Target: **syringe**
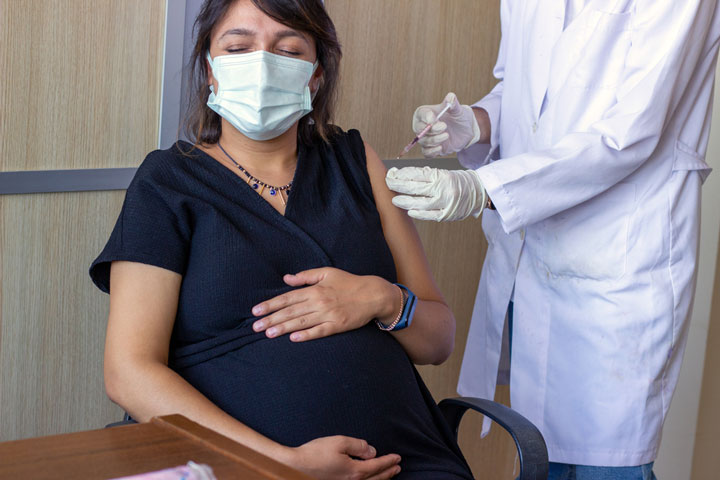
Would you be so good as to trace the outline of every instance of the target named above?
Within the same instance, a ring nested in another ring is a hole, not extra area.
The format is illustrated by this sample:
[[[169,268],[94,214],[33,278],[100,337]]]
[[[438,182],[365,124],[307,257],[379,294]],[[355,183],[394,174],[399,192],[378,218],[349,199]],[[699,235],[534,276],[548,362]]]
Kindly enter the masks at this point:
[[[447,103],[445,107],[439,112],[434,121],[427,125],[403,150],[396,158],[399,159],[406,154],[417,144],[419,140],[427,134],[430,130],[440,119],[447,111],[451,106],[453,104]]]

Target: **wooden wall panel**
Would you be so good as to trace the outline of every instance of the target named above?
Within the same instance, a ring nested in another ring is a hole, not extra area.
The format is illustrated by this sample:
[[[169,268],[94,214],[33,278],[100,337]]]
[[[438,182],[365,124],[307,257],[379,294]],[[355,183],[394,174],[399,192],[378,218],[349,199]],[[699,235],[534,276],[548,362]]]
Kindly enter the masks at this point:
[[[134,166],[155,146],[157,132],[164,2],[160,0],[0,0],[0,170]],[[100,366],[108,300],[91,286],[85,269],[105,241],[119,209],[122,192],[5,197],[0,199],[0,313],[0,440],[97,427],[119,413],[104,397]],[[383,158],[392,158],[412,135],[409,124],[413,109],[422,103],[439,103],[448,91],[455,91],[464,103],[478,99],[494,85],[491,74],[499,40],[499,2],[495,0],[326,0],[344,46],[340,107],[336,122],[345,128],[358,128]],[[448,224],[417,223],[435,275],[458,320],[457,346],[450,360],[440,367],[425,367],[420,370],[437,399],[453,395],[485,248],[483,233],[477,220]],[[513,451],[498,428],[487,439],[479,440],[479,418],[470,418],[461,428],[461,445],[479,478],[512,478]],[[507,389],[499,389],[498,399],[507,402]]]
[[[720,412],[717,407],[720,403],[720,378],[716,369],[720,364],[720,246],[719,244],[714,283],[715,287],[713,296],[707,342],[704,372],[698,417],[691,477],[694,480],[707,480],[716,478],[720,469],[720,457],[718,453],[718,432],[720,432]]]
[[[436,400],[456,396],[456,388],[473,306],[481,269],[487,246],[480,222],[472,218],[461,222],[438,224],[431,222],[415,222],[427,253],[434,276],[455,316],[457,324],[455,348],[450,358],[440,366],[421,366],[419,370]],[[514,472],[515,447],[511,437],[501,428],[493,427],[489,436],[481,440],[482,417],[470,411],[463,420],[460,430],[459,443],[477,479],[498,480],[516,478],[518,472]],[[495,400],[509,406],[509,387],[500,385]]]
[[[156,148],[159,121],[165,0],[0,0],[0,171],[138,166],[148,151]],[[108,304],[107,297],[92,286],[87,273],[90,262],[103,246],[118,215],[124,192],[97,192],[0,196],[0,441],[100,427],[120,417],[120,410],[109,402],[104,393],[102,375],[102,355]]]
[[[336,123],[347,129],[356,127],[383,159],[393,159],[412,137],[411,118],[416,106],[427,103],[440,103],[447,92],[454,91],[463,103],[475,102],[496,84],[492,74],[500,38],[499,0],[325,0],[345,52],[341,71],[340,102]],[[461,222],[440,224],[425,221],[416,223],[436,279],[457,320],[456,347],[450,359],[441,366],[423,367],[419,370],[436,399],[454,396],[474,299],[486,248],[484,235],[479,221],[472,219]],[[486,439],[480,439],[481,417],[470,414],[461,427],[461,446],[478,479],[497,479],[513,478],[514,448],[510,437],[497,427]],[[509,404],[509,392],[506,387],[499,389],[497,399]],[[417,148],[409,156],[420,156]]]
[[[482,263],[485,255],[487,245],[479,220],[469,219],[461,222],[452,222],[440,224],[430,222],[414,221],[423,242],[434,276],[448,304],[451,308],[457,320],[456,346],[449,360],[440,366],[423,366],[418,369],[431,388],[433,395],[439,399],[457,395],[456,386],[468,331],[470,318],[478,285]]]
[[[335,23],[343,48],[340,101],[337,123],[345,128],[357,128],[383,159],[394,158],[412,138],[411,119],[415,108],[421,104],[440,103],[448,91],[454,91],[462,102],[471,103],[479,99],[496,84],[491,72],[496,59],[500,36],[499,17],[499,0],[325,0],[328,10]],[[420,156],[419,149],[409,155]]]
[[[156,144],[161,85],[164,20],[164,0],[0,0],[0,43],[3,52],[0,72],[0,171],[117,167],[136,166],[147,152],[147,146]]]
[[[110,421],[121,419],[122,412],[107,399],[103,387],[102,358],[109,303],[108,298],[93,286],[87,273],[90,263],[102,248],[115,221],[124,197],[124,191],[63,194],[23,195],[6,196],[1,199],[2,211],[2,332],[0,346],[0,441],[101,427]]]

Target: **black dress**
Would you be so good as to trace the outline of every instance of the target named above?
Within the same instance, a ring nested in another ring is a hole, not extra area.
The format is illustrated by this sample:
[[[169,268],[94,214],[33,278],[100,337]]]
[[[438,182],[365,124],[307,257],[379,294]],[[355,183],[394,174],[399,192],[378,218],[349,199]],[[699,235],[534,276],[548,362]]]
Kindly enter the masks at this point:
[[[389,334],[378,329],[372,322],[359,329],[321,339],[300,343],[290,342],[287,335],[273,339],[252,330],[252,306],[291,289],[282,280],[283,275],[329,265],[357,275],[376,275],[396,283],[395,264],[384,238],[367,171],[364,146],[358,131],[336,132],[330,144],[304,145],[299,142],[297,166],[284,217],[237,175],[199,149],[185,155],[177,148],[149,153],[129,187],[119,219],[104,250],[92,264],[90,274],[97,287],[108,293],[110,262],[117,260],[135,261],[168,269],[183,275],[177,314],[170,346],[170,367],[226,412],[257,431],[282,444],[295,447],[318,437],[341,434],[364,439],[377,448],[378,454],[397,453],[402,457],[400,478],[472,478],[466,463],[442,420],[438,408],[400,344]],[[180,142],[182,151],[190,151],[191,145]]]

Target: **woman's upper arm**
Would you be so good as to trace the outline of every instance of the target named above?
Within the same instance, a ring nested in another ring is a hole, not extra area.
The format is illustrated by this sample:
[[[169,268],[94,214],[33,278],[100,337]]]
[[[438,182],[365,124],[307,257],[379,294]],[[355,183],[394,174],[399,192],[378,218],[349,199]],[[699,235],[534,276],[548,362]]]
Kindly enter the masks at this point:
[[[105,353],[106,367],[134,361],[153,361],[167,364],[170,339],[177,309],[180,287],[182,278],[180,274],[158,267],[140,263],[123,261],[112,262],[110,275],[111,279],[110,310],[106,340],[106,348]]]
[[[386,168],[372,147],[365,142],[367,164],[367,168],[371,183],[375,202],[381,219],[384,235],[392,254],[397,269],[398,281],[407,286],[421,299],[445,303],[439,289],[435,283],[418,234],[412,221],[405,211],[394,206],[391,201],[395,194],[389,190],[385,182]]]

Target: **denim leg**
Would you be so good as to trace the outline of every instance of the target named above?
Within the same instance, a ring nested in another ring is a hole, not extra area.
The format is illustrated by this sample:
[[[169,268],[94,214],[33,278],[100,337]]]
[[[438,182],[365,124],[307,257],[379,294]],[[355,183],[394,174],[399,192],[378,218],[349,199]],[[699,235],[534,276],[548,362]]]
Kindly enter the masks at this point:
[[[585,466],[579,465],[575,466],[576,480],[657,480],[652,470],[653,462],[645,465],[630,467],[603,467]]]
[[[652,471],[653,463],[634,467],[601,467],[577,465],[550,462],[548,480],[658,480]]]
[[[509,303],[502,333],[502,342],[497,375],[497,385],[509,385],[510,381],[511,363],[511,348],[512,328],[513,306],[513,301],[509,302]]]
[[[549,467],[548,480],[576,480],[574,468],[576,466],[562,463],[549,462]]]
[[[514,304],[511,300],[509,303],[507,315],[508,317],[508,334],[509,338],[508,353],[509,358],[511,363],[512,355],[512,342],[513,320],[513,312]]]

